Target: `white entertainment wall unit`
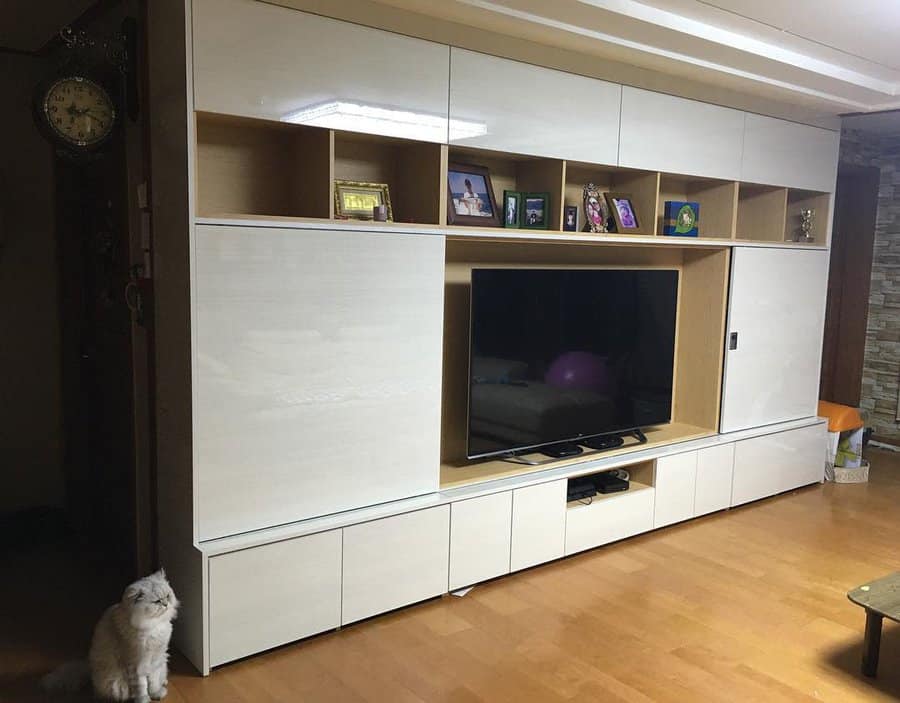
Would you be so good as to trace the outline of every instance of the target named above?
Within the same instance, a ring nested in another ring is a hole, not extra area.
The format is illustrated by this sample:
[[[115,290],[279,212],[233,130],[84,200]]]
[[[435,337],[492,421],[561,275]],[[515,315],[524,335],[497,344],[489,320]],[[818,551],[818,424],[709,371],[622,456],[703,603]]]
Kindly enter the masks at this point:
[[[154,246],[157,296],[159,556],[184,604],[175,640],[199,671],[505,574],[822,480],[825,425],[816,412],[838,132],[545,68],[254,0],[155,0],[150,10]],[[469,274],[478,266],[667,268],[679,271],[673,421],[647,430],[649,442],[536,467],[464,459]],[[489,166],[495,188],[550,192],[553,221],[550,232],[447,226],[446,167],[454,160]],[[598,235],[561,232],[563,205],[576,204],[587,181],[634,195],[643,233]],[[335,220],[334,178],[390,183],[395,223]],[[566,502],[567,479],[618,467],[630,470],[631,490],[596,498],[590,505]],[[667,198],[701,202],[701,238],[661,237],[661,213]],[[365,109],[351,130],[308,120],[360,106],[393,111],[386,122]],[[816,208],[814,244],[791,243],[801,205]]]

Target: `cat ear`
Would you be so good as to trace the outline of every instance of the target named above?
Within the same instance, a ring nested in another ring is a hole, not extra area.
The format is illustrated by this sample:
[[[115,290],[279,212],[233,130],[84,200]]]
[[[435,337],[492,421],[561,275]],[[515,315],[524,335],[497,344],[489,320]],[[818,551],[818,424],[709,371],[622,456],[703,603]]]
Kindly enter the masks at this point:
[[[167,581],[167,577],[165,571],[165,569],[161,567],[158,571],[151,575],[154,577],[157,577],[164,581]]]

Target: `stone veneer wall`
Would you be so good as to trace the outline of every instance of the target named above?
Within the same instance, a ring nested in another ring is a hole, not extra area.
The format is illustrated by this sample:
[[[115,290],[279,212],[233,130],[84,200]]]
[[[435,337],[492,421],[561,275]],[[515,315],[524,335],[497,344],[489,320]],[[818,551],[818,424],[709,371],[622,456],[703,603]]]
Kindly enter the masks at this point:
[[[900,424],[897,419],[900,393],[900,135],[884,136],[845,129],[841,135],[840,162],[879,167],[881,172],[878,203],[862,388],[861,405],[867,416],[867,425],[873,427],[878,438],[900,443]]]

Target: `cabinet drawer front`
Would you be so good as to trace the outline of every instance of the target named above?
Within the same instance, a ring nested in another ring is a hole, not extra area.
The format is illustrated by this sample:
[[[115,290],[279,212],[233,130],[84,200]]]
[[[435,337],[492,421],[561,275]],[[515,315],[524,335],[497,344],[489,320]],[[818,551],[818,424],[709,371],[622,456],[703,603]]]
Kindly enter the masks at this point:
[[[283,121],[295,121],[338,129],[406,137],[445,144],[447,137],[447,103],[449,76],[449,50],[447,46],[251,0],[193,0],[193,54],[195,106],[197,110]],[[414,123],[401,122],[407,116],[397,113],[387,119],[372,119],[381,113],[372,108],[418,113],[422,118]],[[315,123],[310,113],[300,113],[309,108],[320,108]],[[361,111],[363,119],[351,117]]]
[[[508,573],[510,569],[510,559],[512,492],[506,492],[458,502],[451,504],[450,562],[449,589],[453,590]]]
[[[681,454],[659,458],[656,462],[654,525],[657,528],[685,520],[693,517],[697,466],[697,452],[688,452]]]
[[[209,602],[210,664],[214,666],[340,626],[341,605],[341,532],[336,530],[213,557],[209,561]]]
[[[798,429],[776,433],[741,441],[735,443],[734,472],[732,495],[732,505],[737,505],[769,496],[821,480],[824,472],[825,434],[824,423]]]
[[[343,580],[342,625],[440,595],[447,591],[448,578],[450,506],[446,505],[344,528],[343,559]]]
[[[453,47],[451,52],[450,99],[450,143],[548,157],[563,158],[602,164],[616,164],[618,151],[619,111],[621,85]]]
[[[566,530],[565,551],[567,555],[633,536],[653,529],[654,509],[654,488],[639,489],[620,495],[596,500],[589,505],[581,505],[569,508],[566,512]]]
[[[511,570],[515,571],[559,558],[564,555],[566,520],[566,480],[562,480],[515,490],[513,494],[511,561]]]
[[[720,445],[703,449],[698,451],[697,473],[694,512],[698,516],[730,507],[734,462],[734,443]]]
[[[740,173],[744,126],[744,113],[737,110],[625,86],[623,87],[619,165],[636,168],[736,180],[740,178]]]

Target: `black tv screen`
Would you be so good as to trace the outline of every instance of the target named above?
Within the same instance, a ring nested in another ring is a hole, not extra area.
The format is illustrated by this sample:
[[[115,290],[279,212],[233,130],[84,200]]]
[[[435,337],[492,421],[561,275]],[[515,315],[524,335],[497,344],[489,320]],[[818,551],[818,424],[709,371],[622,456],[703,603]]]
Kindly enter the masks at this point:
[[[625,431],[668,422],[671,418],[678,273],[671,270],[528,269],[473,269],[472,274],[467,457],[477,458]]]

